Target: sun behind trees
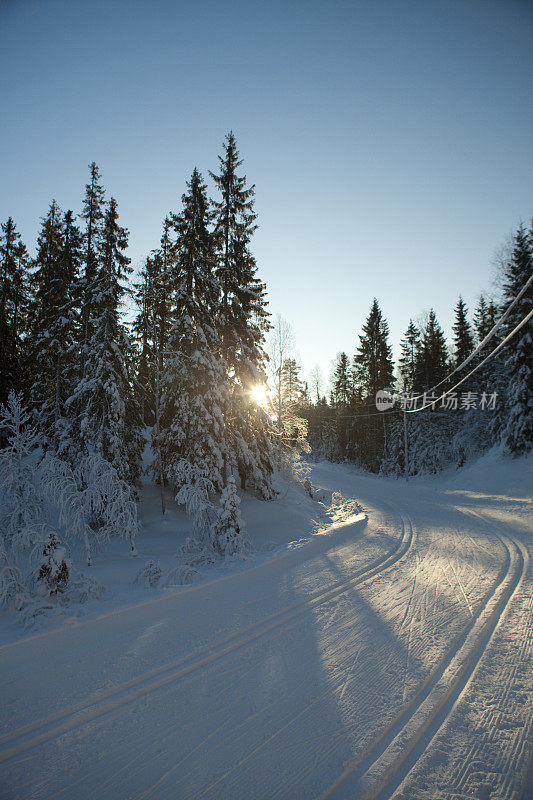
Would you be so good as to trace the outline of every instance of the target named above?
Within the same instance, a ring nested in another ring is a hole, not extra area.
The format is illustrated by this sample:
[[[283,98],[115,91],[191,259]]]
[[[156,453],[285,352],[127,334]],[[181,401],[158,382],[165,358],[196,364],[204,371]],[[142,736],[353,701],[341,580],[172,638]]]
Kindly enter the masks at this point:
[[[224,555],[247,546],[239,516],[236,484],[266,500],[275,497],[272,481],[277,443],[269,417],[253,395],[253,388],[266,384],[264,340],[269,327],[265,285],[259,278],[250,246],[256,223],[253,186],[248,186],[233,133],[226,135],[218,173],[210,172],[219,196],[210,201],[201,173],[194,168],[179,207],[165,215],[160,246],[147,257],[138,283],[132,288],[127,229],[121,223],[116,199],[106,199],[98,166],[92,162],[78,221],[72,211],[63,212],[54,199],[42,221],[35,259],[30,259],[11,218],[2,227],[0,246],[0,330],[1,362],[0,402],[3,406],[2,455],[6,471],[20,448],[26,453],[28,436],[38,457],[30,471],[21,472],[9,527],[2,526],[2,544],[7,596],[25,592],[16,562],[22,551],[49,547],[51,531],[40,528],[31,514],[44,502],[55,504],[59,520],[58,538],[75,535],[85,542],[85,555],[90,565],[94,548],[111,535],[127,536],[134,554],[143,429],[151,426],[155,476],[163,492],[165,485],[191,515],[194,541]],[[133,324],[125,323],[125,300],[134,296],[138,312]],[[38,492],[35,501],[24,509],[22,499]]]

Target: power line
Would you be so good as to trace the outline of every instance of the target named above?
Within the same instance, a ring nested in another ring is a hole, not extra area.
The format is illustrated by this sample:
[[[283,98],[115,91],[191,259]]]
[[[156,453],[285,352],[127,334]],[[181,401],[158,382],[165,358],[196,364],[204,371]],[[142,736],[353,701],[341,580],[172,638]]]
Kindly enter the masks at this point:
[[[369,414],[355,414],[349,415],[335,416],[335,419],[351,419],[371,417],[378,416],[385,417],[392,413],[396,413],[399,409],[391,409],[387,411],[376,412]]]
[[[521,321],[495,349],[481,362],[463,378],[456,384],[445,392],[439,397],[418,409],[404,409],[405,413],[415,413],[426,409],[438,402],[456,389],[475,373],[480,368],[494,357],[498,351],[502,349],[507,342],[533,317],[533,309]],[[425,393],[421,396],[424,396],[428,393]]]
[[[523,296],[533,281],[533,274],[527,281],[517,295],[508,306],[506,310],[475,350],[459,365],[450,373],[438,383],[433,386],[429,391],[412,398],[415,402],[426,394],[435,390],[470,363],[472,360],[493,337],[507,318],[509,314],[514,307]]]

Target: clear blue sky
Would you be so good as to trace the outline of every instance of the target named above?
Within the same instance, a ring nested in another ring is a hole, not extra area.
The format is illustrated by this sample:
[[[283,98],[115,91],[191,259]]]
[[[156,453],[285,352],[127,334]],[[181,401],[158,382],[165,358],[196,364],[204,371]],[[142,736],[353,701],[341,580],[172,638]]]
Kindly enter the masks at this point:
[[[108,194],[117,197],[122,222],[131,230],[130,255],[135,266],[158,243],[163,215],[176,208],[192,168],[215,169],[225,132],[235,130],[248,180],[255,183],[260,226],[253,249],[269,291],[271,309],[290,320],[304,369],[318,362],[325,372],[339,349],[352,355],[374,295],[389,322],[395,348],[410,319],[433,306],[447,333],[459,292],[471,306],[490,283],[492,252],[521,219],[528,223],[533,213],[533,4],[532,0],[361,0],[318,2],[187,2],[155,0],[0,0],[1,118],[1,220],[11,214],[32,253],[39,222],[53,196],[63,208],[79,212],[89,161],[98,162]]]

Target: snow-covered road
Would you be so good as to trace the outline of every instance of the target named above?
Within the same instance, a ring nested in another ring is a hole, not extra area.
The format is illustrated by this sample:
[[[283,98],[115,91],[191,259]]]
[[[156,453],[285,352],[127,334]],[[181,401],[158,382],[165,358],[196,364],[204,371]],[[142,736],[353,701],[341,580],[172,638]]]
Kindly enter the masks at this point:
[[[314,466],[313,482],[361,501],[368,516],[245,570],[102,616],[0,647],[3,705],[0,738],[0,796],[8,798],[233,798],[413,798],[519,798],[529,757],[532,714],[528,678],[532,645],[531,502],[521,497],[382,480],[330,465]]]

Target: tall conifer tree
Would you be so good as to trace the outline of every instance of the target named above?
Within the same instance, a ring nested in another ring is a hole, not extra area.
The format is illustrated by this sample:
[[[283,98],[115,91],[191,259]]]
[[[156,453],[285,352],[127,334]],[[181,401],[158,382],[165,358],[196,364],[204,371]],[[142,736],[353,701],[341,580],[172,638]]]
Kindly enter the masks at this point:
[[[97,271],[91,286],[90,302],[91,314],[89,322],[92,333],[85,348],[85,367],[84,374],[68,404],[75,408],[78,445],[83,450],[95,452],[112,465],[121,479],[133,484],[138,475],[140,458],[140,413],[133,397],[130,376],[127,369],[129,340],[119,320],[119,307],[125,291],[122,281],[131,271],[126,251],[129,231],[119,225],[117,203],[112,197],[106,208],[99,250],[96,255]]]
[[[422,334],[417,370],[417,387],[421,391],[430,390],[445,378],[449,369],[448,353],[444,334],[437,320],[435,312],[432,308],[429,313],[427,322]]]
[[[85,222],[85,229],[83,237],[84,256],[83,295],[82,317],[83,327],[82,333],[83,337],[83,343],[86,347],[92,332],[90,322],[92,313],[91,302],[95,294],[93,284],[97,277],[98,265],[98,255],[101,248],[102,227],[104,216],[104,190],[100,183],[100,173],[96,163],[92,162],[89,166],[90,174],[89,182],[86,184],[83,205],[82,218]]]
[[[249,248],[252,235],[256,228],[254,206],[254,186],[246,187],[246,177],[237,175],[241,165],[234,135],[230,131],[223,145],[224,153],[220,158],[220,174],[210,173],[222,197],[214,202],[215,214],[215,231],[218,247],[218,261],[217,276],[221,289],[220,316],[219,325],[222,357],[231,386],[229,406],[225,409],[226,440],[225,463],[237,466],[243,487],[248,478],[264,497],[272,496],[271,478],[273,463],[266,416],[251,400],[250,392],[255,385],[266,383],[265,367],[264,338],[269,326],[264,284],[256,277],[257,267]]]
[[[417,367],[417,361],[419,356],[420,342],[420,332],[411,319],[405,333],[403,338],[400,343],[401,351],[401,355],[399,361],[399,371],[401,376],[402,390],[408,393],[415,391],[415,383]]]
[[[23,350],[23,337],[29,293],[29,280],[28,271],[29,261],[25,247],[16,228],[14,220],[10,217],[1,227],[0,246],[0,403],[6,404],[10,389],[20,390],[24,383],[24,373],[22,360]]]
[[[79,274],[80,248],[81,244],[79,232],[73,223],[73,214],[69,211],[64,216],[53,200],[47,215],[44,219],[38,242],[38,250],[33,277],[34,288],[30,338],[30,361],[33,379],[30,395],[45,445],[52,442],[58,447],[64,426],[64,403],[73,390],[77,376],[73,372],[72,365],[75,358],[74,347],[77,325],[76,291]]]
[[[187,483],[209,485],[218,490],[222,489],[224,421],[223,417],[224,397],[227,390],[224,369],[217,356],[218,340],[216,321],[220,289],[215,276],[216,261],[214,238],[208,229],[211,218],[204,182],[199,172],[195,169],[182,198],[183,206],[181,213],[174,216],[173,222],[177,235],[176,245],[177,259],[177,284],[172,315],[174,321],[169,338],[169,350],[162,373],[160,425],[154,444],[160,455],[166,478],[180,490]]]
[[[358,385],[362,392],[364,399],[374,401],[377,391],[391,386],[393,381],[393,371],[392,352],[388,340],[389,331],[387,322],[383,318],[378,302],[374,299],[370,312],[360,337],[360,344],[354,359],[355,374]]]

